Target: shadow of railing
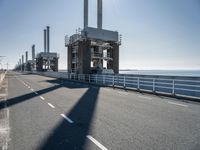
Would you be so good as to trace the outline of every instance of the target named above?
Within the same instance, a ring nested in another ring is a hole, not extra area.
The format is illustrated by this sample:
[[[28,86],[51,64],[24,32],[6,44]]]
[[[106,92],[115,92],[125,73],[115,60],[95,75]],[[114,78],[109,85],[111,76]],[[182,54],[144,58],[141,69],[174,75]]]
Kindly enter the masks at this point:
[[[71,89],[82,88],[87,88],[90,86],[87,84],[75,81],[71,80],[73,81],[62,79],[55,79],[51,80],[45,80],[40,82],[47,82],[52,84],[56,84],[56,85],[60,84],[63,86],[61,87],[66,87]]]
[[[95,112],[96,105],[98,100],[99,88],[89,88],[86,92],[78,101],[75,105],[66,116],[67,116],[74,121],[74,124],[69,124],[66,120],[62,120],[59,124],[51,133],[47,138],[43,144],[37,149],[48,150],[86,150],[86,137],[89,133],[90,128]]]

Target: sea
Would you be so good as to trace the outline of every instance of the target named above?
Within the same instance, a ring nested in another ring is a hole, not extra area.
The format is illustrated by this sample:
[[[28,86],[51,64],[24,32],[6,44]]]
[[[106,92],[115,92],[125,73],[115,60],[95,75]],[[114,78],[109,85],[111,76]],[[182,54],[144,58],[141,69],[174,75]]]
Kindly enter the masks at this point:
[[[120,70],[119,73],[122,74],[129,74],[144,75],[159,75],[174,76],[179,76],[194,77],[200,77],[200,70],[131,70],[127,69],[129,70]],[[67,72],[67,70],[59,70],[59,72]]]
[[[120,74],[130,74],[145,75],[159,75],[174,76],[179,76],[200,77],[200,70],[120,70]]]

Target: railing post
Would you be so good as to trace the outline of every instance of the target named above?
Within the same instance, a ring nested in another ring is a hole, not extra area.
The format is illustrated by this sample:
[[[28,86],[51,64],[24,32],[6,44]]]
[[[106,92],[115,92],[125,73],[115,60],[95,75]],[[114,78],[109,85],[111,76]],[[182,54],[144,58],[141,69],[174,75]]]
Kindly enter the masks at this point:
[[[126,88],[126,76],[124,74],[124,88]]]
[[[112,81],[113,79],[112,83],[113,81],[112,85],[114,88],[114,80],[115,76],[113,74],[113,78]]]
[[[80,74],[78,74],[78,81],[80,81]]]
[[[140,78],[138,76],[137,85],[137,89],[140,90]]]
[[[90,84],[90,73],[88,77],[88,81]]]
[[[172,83],[172,95],[175,95],[175,80],[173,80]]]
[[[96,73],[96,84],[97,82],[97,77],[98,77]]]
[[[155,79],[153,79],[153,91],[155,94]]]
[[[105,75],[103,75],[103,86],[105,83]]]

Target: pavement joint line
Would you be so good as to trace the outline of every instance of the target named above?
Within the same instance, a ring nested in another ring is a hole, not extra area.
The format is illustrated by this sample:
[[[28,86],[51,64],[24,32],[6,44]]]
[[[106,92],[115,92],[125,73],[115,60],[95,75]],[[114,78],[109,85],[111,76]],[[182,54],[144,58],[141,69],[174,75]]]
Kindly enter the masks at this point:
[[[184,107],[188,107],[188,105],[186,105],[178,103],[168,101],[169,104],[180,106]]]
[[[6,126],[2,129],[3,128],[0,129],[2,133],[3,131],[6,135],[7,134],[5,138],[5,141],[2,146],[2,150],[7,150],[8,148],[8,144],[10,133],[9,117],[9,108],[8,110],[7,105],[6,102],[4,108],[6,111],[7,121]],[[8,78],[6,81],[6,89],[5,93],[6,91],[6,95],[4,99],[6,101],[7,101],[8,89]]]
[[[39,97],[43,100],[45,100],[45,98],[41,96]]]
[[[4,94],[0,94],[0,97],[6,97],[7,95],[5,92]]]
[[[70,123],[73,124],[75,122],[73,121],[68,117],[64,114],[59,114]]]
[[[153,99],[151,97],[143,96],[137,96],[140,98],[151,100]]]
[[[116,92],[121,95],[127,95],[129,94],[121,91]]]
[[[87,138],[90,140],[102,150],[108,150],[108,149],[95,139],[90,135],[87,135]]]
[[[50,103],[46,103],[52,108],[55,108],[55,106]]]

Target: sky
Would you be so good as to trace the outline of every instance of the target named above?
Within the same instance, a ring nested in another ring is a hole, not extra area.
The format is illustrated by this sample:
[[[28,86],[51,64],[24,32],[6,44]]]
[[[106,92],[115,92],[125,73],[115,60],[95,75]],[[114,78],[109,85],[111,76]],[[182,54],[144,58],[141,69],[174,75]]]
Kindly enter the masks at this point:
[[[103,0],[103,28],[109,30],[118,31],[122,36],[122,44],[120,47],[120,69],[200,69],[200,0]],[[8,61],[9,65],[9,68],[13,68],[17,63],[26,50],[29,52],[29,58],[31,58],[31,46],[35,44],[37,53],[43,51],[43,30],[48,24],[51,28],[50,29],[50,51],[59,53],[60,57],[59,62],[59,69],[67,69],[67,49],[64,44],[64,39],[65,35],[73,35],[78,27],[83,28],[83,0],[0,0],[0,56],[6,56],[2,61],[3,67]],[[89,26],[96,27],[96,8],[96,0],[89,0]]]

